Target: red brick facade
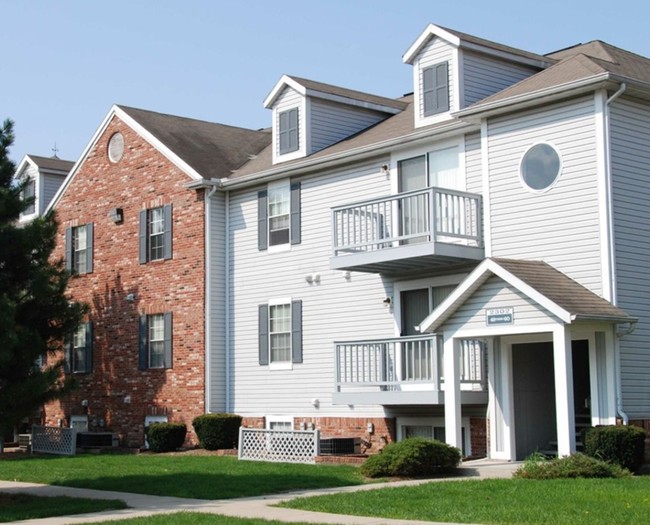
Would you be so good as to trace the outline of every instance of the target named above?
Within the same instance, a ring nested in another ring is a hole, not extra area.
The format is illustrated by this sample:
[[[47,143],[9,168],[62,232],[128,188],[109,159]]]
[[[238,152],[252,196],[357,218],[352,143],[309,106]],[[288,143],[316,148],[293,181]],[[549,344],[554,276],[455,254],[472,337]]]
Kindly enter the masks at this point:
[[[122,445],[139,446],[143,445],[143,426],[146,415],[167,415],[170,421],[187,423],[189,443],[197,442],[190,421],[204,412],[204,366],[205,344],[204,297],[205,281],[203,192],[184,188],[190,178],[117,117],[113,117],[71,182],[56,207],[60,224],[56,257],[64,257],[65,228],[94,223],[93,272],[71,278],[69,289],[72,297],[90,304],[89,320],[93,326],[93,372],[77,374],[78,388],[64,400],[46,406],[46,424],[67,423],[72,415],[88,415],[90,430],[111,430],[118,433]],[[139,370],[139,319],[141,315],[161,314],[172,311],[172,329],[173,364],[171,368]],[[138,253],[138,228],[140,210],[172,204],[172,258],[140,264]],[[122,133],[125,145],[123,157],[115,164],[107,156],[108,140],[117,131]],[[124,221],[116,224],[108,217],[111,208],[122,208]],[[133,300],[127,300],[127,294],[133,294]]]

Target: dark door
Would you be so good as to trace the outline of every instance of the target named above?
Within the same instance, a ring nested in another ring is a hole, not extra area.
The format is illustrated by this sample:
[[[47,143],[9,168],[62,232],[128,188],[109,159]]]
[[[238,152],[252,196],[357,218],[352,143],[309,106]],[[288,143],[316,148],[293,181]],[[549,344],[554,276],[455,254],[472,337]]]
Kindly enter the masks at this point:
[[[515,344],[512,349],[514,409],[515,423],[516,459],[521,461],[536,451],[542,452],[550,449],[557,436],[556,425],[553,347],[552,341],[543,343]]]

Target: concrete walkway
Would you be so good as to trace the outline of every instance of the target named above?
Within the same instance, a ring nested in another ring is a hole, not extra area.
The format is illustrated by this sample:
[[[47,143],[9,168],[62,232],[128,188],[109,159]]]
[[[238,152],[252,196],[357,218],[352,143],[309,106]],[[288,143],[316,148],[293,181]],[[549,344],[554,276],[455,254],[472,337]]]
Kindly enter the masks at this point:
[[[413,480],[296,492],[267,496],[226,500],[208,500],[155,496],[109,491],[104,491],[9,481],[0,481],[0,492],[9,493],[26,493],[39,496],[65,496],[101,499],[118,499],[126,502],[128,509],[62,517],[54,517],[16,522],[25,525],[59,525],[88,523],[131,518],[184,511],[210,513],[238,517],[297,522],[355,525],[372,525],[385,524],[389,525],[410,524],[437,525],[433,521],[415,521],[341,515],[273,507],[277,503],[298,497],[376,489],[387,486],[392,487],[414,485],[436,481],[441,482],[460,479],[455,477],[432,480]],[[464,463],[461,468],[462,478],[509,478],[519,465],[515,463],[480,460]]]

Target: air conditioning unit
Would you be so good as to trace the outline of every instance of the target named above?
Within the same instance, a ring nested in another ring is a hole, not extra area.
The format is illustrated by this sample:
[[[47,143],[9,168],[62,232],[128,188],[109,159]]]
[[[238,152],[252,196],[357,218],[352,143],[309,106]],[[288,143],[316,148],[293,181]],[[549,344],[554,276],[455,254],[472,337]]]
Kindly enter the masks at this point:
[[[77,432],[77,441],[76,446],[79,448],[107,448],[119,446],[119,439],[116,433],[109,432]]]
[[[357,437],[348,438],[346,437],[342,437],[338,438],[326,438],[320,440],[320,455],[356,455],[361,453],[361,438]]]

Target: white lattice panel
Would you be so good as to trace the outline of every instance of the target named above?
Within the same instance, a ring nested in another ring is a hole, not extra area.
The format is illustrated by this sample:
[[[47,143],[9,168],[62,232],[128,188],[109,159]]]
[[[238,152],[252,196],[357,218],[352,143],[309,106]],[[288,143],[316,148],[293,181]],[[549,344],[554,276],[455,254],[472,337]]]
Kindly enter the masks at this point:
[[[295,431],[251,429],[241,427],[239,435],[239,459],[276,462],[307,463],[315,463],[315,458],[319,452],[319,431]]]
[[[75,455],[76,451],[76,429],[72,428],[54,427],[38,426],[34,425],[32,428],[32,452],[65,455]]]

